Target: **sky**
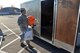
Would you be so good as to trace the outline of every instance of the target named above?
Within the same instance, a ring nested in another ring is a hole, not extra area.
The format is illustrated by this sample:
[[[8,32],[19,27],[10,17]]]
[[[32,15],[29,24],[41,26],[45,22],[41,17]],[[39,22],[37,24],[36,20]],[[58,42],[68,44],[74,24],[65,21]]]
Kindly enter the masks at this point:
[[[20,4],[24,2],[30,1],[32,0],[0,0],[0,6],[5,7],[9,7],[13,5],[15,7],[20,8]]]

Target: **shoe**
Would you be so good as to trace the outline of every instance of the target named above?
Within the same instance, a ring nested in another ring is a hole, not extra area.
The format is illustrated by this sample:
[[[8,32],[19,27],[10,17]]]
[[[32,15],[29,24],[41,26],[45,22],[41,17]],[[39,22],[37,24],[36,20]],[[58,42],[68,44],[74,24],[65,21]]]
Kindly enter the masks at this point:
[[[22,43],[21,42],[21,47],[26,47],[26,45]]]
[[[35,48],[29,44],[28,47],[31,49]]]
[[[3,37],[2,41],[5,41],[5,38]]]
[[[29,45],[26,45],[27,48],[29,48]]]

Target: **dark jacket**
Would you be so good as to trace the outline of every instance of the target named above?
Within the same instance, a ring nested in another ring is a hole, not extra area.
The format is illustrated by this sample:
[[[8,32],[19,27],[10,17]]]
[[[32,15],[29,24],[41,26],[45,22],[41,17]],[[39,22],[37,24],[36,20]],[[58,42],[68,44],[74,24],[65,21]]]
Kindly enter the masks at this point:
[[[18,24],[20,27],[21,31],[23,31],[27,28],[25,27],[28,26],[28,21],[27,16],[23,15],[21,15],[18,19]]]

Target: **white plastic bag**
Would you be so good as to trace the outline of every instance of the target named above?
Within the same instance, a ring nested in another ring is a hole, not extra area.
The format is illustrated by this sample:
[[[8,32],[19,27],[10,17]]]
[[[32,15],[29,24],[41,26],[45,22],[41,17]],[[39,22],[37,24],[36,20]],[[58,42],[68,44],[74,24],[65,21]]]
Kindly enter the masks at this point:
[[[28,28],[24,34],[24,41],[31,40],[33,40],[33,33],[32,28]]]

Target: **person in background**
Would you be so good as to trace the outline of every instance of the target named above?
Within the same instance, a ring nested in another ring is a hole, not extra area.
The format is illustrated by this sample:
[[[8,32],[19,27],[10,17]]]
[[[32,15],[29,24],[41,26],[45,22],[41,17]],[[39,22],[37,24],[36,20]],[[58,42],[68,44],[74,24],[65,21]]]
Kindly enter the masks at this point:
[[[21,40],[21,46],[24,47],[25,46],[24,41],[24,30],[25,32],[27,27],[28,29],[28,20],[26,15],[26,11],[25,8],[21,8],[21,15],[18,19],[18,24],[22,33],[20,36],[21,38],[20,42]],[[30,40],[27,40],[26,42],[28,47],[30,44]]]

